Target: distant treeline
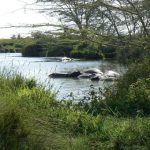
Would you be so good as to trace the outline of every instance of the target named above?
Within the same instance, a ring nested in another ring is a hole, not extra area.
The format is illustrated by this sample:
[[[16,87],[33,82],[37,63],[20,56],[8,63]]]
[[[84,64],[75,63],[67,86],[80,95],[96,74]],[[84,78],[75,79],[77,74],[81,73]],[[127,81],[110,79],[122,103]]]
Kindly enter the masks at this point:
[[[118,38],[114,36],[110,37],[97,37],[97,39],[92,39],[89,33],[89,38],[83,39],[80,35],[69,33],[57,33],[57,37],[55,34],[46,34],[39,32],[35,32],[37,33],[33,33],[32,37],[25,38],[5,39],[1,39],[0,42],[0,52],[21,52],[24,57],[63,57],[65,56],[73,58],[90,59],[94,60],[97,59],[113,59],[126,63],[132,61],[139,60],[137,59],[142,59],[145,57],[149,57],[150,55],[150,50],[149,52],[150,46],[149,39],[148,37],[144,38],[141,38],[140,35],[136,35],[131,41],[127,40],[125,35],[123,39],[119,40],[118,39]]]
[[[118,40],[118,38],[114,36],[110,37],[98,37],[97,39],[93,39],[93,41],[89,34],[89,38],[83,39],[78,35],[68,33],[66,34],[65,32],[60,34],[56,36],[52,35],[46,35],[42,33],[34,33],[33,39],[32,39],[34,42],[25,46],[22,51],[23,56],[38,57],[42,56],[43,57],[47,56],[50,57],[65,56],[74,58],[89,59],[114,59],[122,62],[126,62],[133,61],[138,59],[142,59],[145,57],[150,56],[149,47],[150,49],[149,38],[142,38],[138,35],[133,38],[135,39],[130,40],[126,40],[126,35],[122,40]]]
[[[0,39],[0,52],[3,53],[9,53],[7,52],[11,53],[18,52],[22,52],[23,48],[28,45],[32,43],[33,43],[34,40],[31,38],[13,38],[11,39]]]

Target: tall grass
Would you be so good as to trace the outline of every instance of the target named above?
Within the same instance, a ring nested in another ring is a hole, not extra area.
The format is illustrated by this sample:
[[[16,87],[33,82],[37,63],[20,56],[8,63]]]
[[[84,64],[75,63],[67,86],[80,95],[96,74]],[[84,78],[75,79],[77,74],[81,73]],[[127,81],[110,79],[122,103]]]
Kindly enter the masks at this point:
[[[142,75],[138,69],[144,69],[149,61],[146,60],[147,63],[140,67],[129,69],[123,78],[118,83],[113,90],[108,89],[103,93],[106,98],[100,97],[93,91],[91,91],[91,100],[87,102],[80,102],[77,104],[67,101],[57,101],[54,94],[50,91],[36,85],[35,81],[31,79],[25,79],[20,75],[16,75],[9,73],[1,73],[0,78],[0,149],[8,150],[10,149],[14,150],[18,149],[25,150],[31,149],[34,150],[45,150],[49,149],[56,150],[90,150],[105,149],[103,150],[136,149],[142,150],[150,149],[150,118],[148,112],[146,116],[145,106],[149,106],[149,73]],[[127,91],[124,92],[124,89],[120,89],[122,83],[126,83],[127,87]],[[134,70],[138,70],[132,81],[127,79],[136,71]],[[143,110],[143,114],[135,113],[141,105],[140,111]],[[138,103],[136,102],[144,102],[138,105],[133,105]],[[132,110],[133,106],[137,108]],[[117,92],[121,90],[121,94]],[[145,63],[143,62],[138,65]],[[127,115],[123,114],[127,113]]]

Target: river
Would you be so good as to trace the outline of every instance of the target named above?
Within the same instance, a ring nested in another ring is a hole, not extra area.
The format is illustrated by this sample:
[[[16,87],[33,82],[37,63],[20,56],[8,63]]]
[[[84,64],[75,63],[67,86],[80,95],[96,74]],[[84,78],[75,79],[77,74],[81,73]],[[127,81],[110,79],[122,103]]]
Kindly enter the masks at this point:
[[[80,71],[91,68],[97,68],[104,72],[111,70],[115,71],[121,74],[125,71],[125,67],[124,66],[119,64],[114,61],[98,60],[94,61],[74,60],[70,62],[65,63],[60,61],[59,62],[57,58],[45,57],[22,57],[21,53],[0,53],[0,69],[6,68],[8,70],[12,70],[16,72],[16,73],[20,73],[27,78],[34,78],[38,83],[50,88],[55,92],[58,92],[57,96],[59,100],[60,99],[70,99],[69,94],[73,95],[78,99],[84,97],[88,92],[90,88],[90,85],[93,85],[95,89],[102,88],[105,86],[108,86],[113,83],[111,82],[98,81],[94,82],[88,79],[50,79],[48,75],[55,72],[62,73],[66,73],[74,71]]]

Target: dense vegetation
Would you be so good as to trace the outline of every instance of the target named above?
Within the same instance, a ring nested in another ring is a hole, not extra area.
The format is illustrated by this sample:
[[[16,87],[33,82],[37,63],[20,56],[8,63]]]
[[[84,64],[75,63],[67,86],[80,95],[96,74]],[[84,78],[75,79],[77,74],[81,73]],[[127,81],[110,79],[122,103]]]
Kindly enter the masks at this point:
[[[36,82],[32,79],[28,80],[18,75],[11,75],[11,73],[3,72],[0,77],[0,101],[1,105],[0,114],[0,149],[43,149],[72,149],[76,150],[81,149],[106,149],[135,149],[144,150],[150,148],[150,113],[149,109],[150,93],[150,80],[149,76],[150,68],[150,59],[146,59],[143,61],[132,65],[127,72],[117,83],[113,88],[106,89],[102,92],[96,93],[92,87],[89,95],[78,103],[74,103],[73,101],[57,101],[54,94],[42,87],[37,87]]]
[[[68,35],[69,36],[64,38],[64,34],[60,34],[57,38],[43,33],[34,33],[35,35],[34,36],[29,38],[13,39],[1,39],[0,42],[0,52],[22,52],[23,56],[36,57],[43,57],[50,56],[48,57],[63,56],[61,57],[66,56],[74,58],[93,59],[115,59],[121,62],[128,63],[126,62],[135,61],[138,59],[142,59],[141,60],[145,57],[150,57],[149,46],[150,48],[149,42],[149,38],[145,39],[145,38],[139,40],[139,39],[131,41],[131,45],[124,44],[126,45],[122,46],[117,47],[113,45],[114,41],[106,38],[102,39],[99,40],[100,43],[80,39],[80,37],[78,36],[72,36],[68,34]]]
[[[58,37],[54,37],[54,35],[46,34],[37,32],[33,34],[33,39],[35,42],[35,43],[25,46],[22,51],[23,56],[40,56],[44,57],[48,56],[53,57],[60,57],[66,56],[75,58],[94,59],[98,59],[102,58],[102,53],[98,46],[98,44],[94,44],[93,42],[88,42],[87,40],[83,41],[84,40],[80,39],[80,36],[74,36],[69,35],[65,36],[64,34],[60,33],[59,32]]]
[[[17,38],[13,39],[0,39],[0,51],[1,53],[5,53],[9,52],[11,53],[18,52],[22,52],[22,49],[26,46],[31,44],[34,43],[35,39],[34,41],[32,38]]]
[[[149,42],[149,38],[138,39],[130,40],[130,43],[128,40],[123,43],[119,43],[121,44],[116,46],[112,44],[118,41],[116,40],[118,39],[112,40],[105,38],[99,39],[98,43],[88,40],[84,40],[79,36],[73,36],[68,34],[68,37],[64,37],[62,34],[56,38],[49,35],[45,35],[44,33],[41,33],[39,37],[35,37],[32,39],[34,42],[25,46],[22,50],[23,57],[24,56],[38,56],[47,57],[45,56],[54,57],[58,56],[56,57],[62,56],[60,57],[66,56],[74,58],[93,59],[115,59],[121,62],[126,63],[132,61],[132,62],[138,60],[136,59],[141,59],[141,60],[145,57],[150,57],[149,47],[150,48]],[[126,37],[123,38],[126,40]]]

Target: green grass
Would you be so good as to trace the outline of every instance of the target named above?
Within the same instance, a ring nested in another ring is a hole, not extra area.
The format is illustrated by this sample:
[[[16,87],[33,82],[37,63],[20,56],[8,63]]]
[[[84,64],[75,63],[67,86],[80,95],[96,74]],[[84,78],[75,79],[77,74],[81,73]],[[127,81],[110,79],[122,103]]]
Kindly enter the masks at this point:
[[[63,101],[61,102],[56,100],[55,95],[51,91],[47,90],[43,87],[38,87],[33,79],[26,79],[19,75],[15,75],[7,72],[3,72],[0,76],[0,149],[8,149],[15,150],[17,149],[26,150],[30,149],[35,150],[48,150],[46,149],[55,150],[98,150],[96,149],[105,150],[128,150],[133,149],[146,150],[150,149],[150,116],[141,116],[137,114],[136,116],[129,115],[126,117],[119,115],[113,110],[115,113],[111,115],[106,113],[101,110],[98,114],[94,114],[92,110],[100,108],[103,108],[99,100],[94,102],[91,111],[87,111],[80,103],[76,105],[67,101]],[[145,81],[136,83],[135,87],[139,85],[143,87],[146,85],[147,91],[149,88],[149,84]],[[131,87],[131,97],[133,101],[132,93],[136,92],[138,88],[132,89]],[[112,103],[108,104],[111,109]],[[96,96],[92,98],[96,101]],[[139,91],[140,93],[143,91]]]

